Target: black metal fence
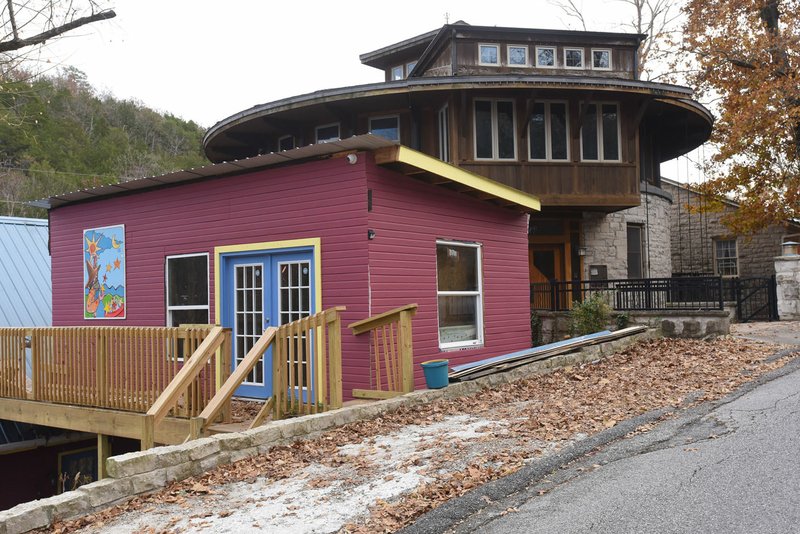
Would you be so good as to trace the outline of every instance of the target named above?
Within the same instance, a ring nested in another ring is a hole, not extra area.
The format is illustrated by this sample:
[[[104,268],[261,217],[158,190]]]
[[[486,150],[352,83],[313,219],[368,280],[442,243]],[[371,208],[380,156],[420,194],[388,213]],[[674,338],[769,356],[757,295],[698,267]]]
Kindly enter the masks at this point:
[[[605,280],[555,281],[531,284],[531,308],[535,310],[566,311],[571,310],[574,304],[583,300],[596,293],[603,294],[612,308],[619,311],[704,310],[723,310],[723,282],[721,277],[707,276],[695,277],[631,279]]]

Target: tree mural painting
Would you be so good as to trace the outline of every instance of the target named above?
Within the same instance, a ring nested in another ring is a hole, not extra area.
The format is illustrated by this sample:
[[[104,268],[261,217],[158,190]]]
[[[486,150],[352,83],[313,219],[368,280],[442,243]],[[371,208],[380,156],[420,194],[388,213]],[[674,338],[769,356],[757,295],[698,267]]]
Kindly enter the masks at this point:
[[[84,319],[124,319],[126,314],[125,242],[124,224],[84,230],[83,234],[84,260]]]

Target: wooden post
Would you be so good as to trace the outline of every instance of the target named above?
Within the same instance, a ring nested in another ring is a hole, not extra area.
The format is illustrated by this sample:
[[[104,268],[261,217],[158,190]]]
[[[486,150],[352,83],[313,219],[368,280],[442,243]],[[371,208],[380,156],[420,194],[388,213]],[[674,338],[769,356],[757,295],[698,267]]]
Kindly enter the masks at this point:
[[[190,428],[188,439],[190,440],[199,439],[202,435],[202,430],[205,422],[204,418],[200,417],[192,417],[189,421],[189,430]]]
[[[142,417],[142,424],[140,444],[140,449],[143,451],[154,447],[154,416],[151,414],[144,414]]]
[[[341,325],[341,317],[339,311],[337,310],[332,321],[328,323],[329,365],[329,370],[330,404],[332,409],[341,408],[343,403],[342,378]]]
[[[406,310],[400,313],[398,344],[400,353],[400,363],[402,379],[402,391],[406,393],[414,391],[413,367],[413,354],[411,321],[412,315],[410,311]]]
[[[273,347],[272,362],[272,377],[273,397],[275,401],[273,404],[273,420],[277,420],[281,419],[284,408],[284,400],[287,386],[284,382],[283,377],[283,370],[286,363],[286,355],[284,352],[284,344],[286,340],[285,329],[281,327],[277,331]]]
[[[219,380],[217,384],[217,392],[231,375],[232,338],[231,329],[225,329],[225,337],[221,349],[220,358],[217,359],[218,364]],[[230,423],[232,420],[231,401],[229,398],[223,407],[222,418],[225,423]]]
[[[97,471],[98,481],[107,478],[107,474],[106,461],[110,455],[110,443],[107,435],[99,434],[97,436]]]

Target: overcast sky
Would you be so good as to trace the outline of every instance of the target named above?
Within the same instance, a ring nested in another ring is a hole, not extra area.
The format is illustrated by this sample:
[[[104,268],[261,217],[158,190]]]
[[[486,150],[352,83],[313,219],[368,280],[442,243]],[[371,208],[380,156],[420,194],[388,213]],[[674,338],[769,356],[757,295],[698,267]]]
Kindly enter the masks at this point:
[[[399,2],[334,1],[202,0],[109,0],[118,17],[78,29],[47,46],[42,53],[47,65],[73,65],[86,73],[91,84],[101,92],[107,91],[119,98],[139,100],[146,105],[208,127],[237,112],[262,103],[317,90],[382,81],[382,71],[360,64],[359,55],[437,28],[449,21],[463,20],[473,25],[568,29],[582,29],[549,1],[403,0]],[[623,25],[634,17],[630,6],[618,0],[574,0],[583,7],[588,30],[604,31],[633,31]]]
[[[77,30],[51,45],[45,52],[54,63],[73,65],[86,73],[90,82],[100,90],[107,90],[121,98],[135,98],[156,109],[169,112],[207,127],[228,116],[257,104],[322,89],[382,81],[382,71],[360,64],[358,55],[443,26],[448,16],[451,22],[462,20],[474,25],[580,29],[547,0],[509,1],[476,1],[404,0],[400,2],[324,1],[283,2],[247,0],[111,0],[118,17]],[[585,0],[589,29],[621,31],[620,20],[631,20],[629,7],[616,0]]]

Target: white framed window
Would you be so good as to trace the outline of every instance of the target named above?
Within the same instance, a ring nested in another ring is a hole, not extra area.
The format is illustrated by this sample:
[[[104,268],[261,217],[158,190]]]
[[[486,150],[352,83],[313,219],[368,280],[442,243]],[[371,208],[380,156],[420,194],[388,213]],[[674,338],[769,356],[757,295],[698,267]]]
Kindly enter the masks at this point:
[[[610,49],[592,49],[591,52],[592,65],[592,69],[597,70],[611,70],[612,66],[611,51]]]
[[[450,162],[449,116],[449,109],[446,103],[438,112],[437,116],[438,136],[439,145],[438,150],[439,159],[446,162]]]
[[[340,139],[340,123],[332,123],[325,125],[317,126],[315,129],[315,133],[316,143],[335,141]]]
[[[536,161],[558,160],[565,161],[569,159],[569,135],[568,104],[563,101],[545,101],[534,103],[529,125],[529,160]]]
[[[474,139],[475,159],[492,160],[513,160],[517,159],[516,150],[516,126],[514,102],[510,100],[488,99],[475,99],[474,104]]]
[[[391,81],[401,80],[404,79],[404,69],[403,65],[402,65],[392,67],[391,72],[391,78],[390,76]]]
[[[714,261],[715,275],[726,277],[733,277],[738,276],[738,254],[737,241],[734,237],[733,239],[714,239]]]
[[[551,46],[535,46],[536,56],[536,67],[545,68],[556,68],[556,48]]]
[[[528,66],[528,47],[525,45],[507,45],[507,62],[509,66]]]
[[[439,345],[440,349],[448,349],[483,345],[482,246],[478,243],[437,240],[436,244],[437,260],[437,290]]]
[[[405,65],[406,70],[405,71],[405,76],[408,77],[415,67],[417,63],[416,59],[415,61],[410,62]]]
[[[204,253],[166,256],[165,263],[166,326],[178,326],[182,324],[209,324],[209,253]]]
[[[294,136],[290,135],[284,135],[278,139],[278,150],[281,151],[291,150],[291,149],[295,148],[295,140]]]
[[[400,125],[399,116],[394,116],[372,117],[369,120],[369,133],[381,136],[389,140],[396,141],[400,141]]]
[[[621,141],[619,111],[618,103],[594,102],[586,105],[581,126],[581,158],[585,161],[599,161],[614,162],[621,161]]]
[[[479,65],[496,66],[500,66],[500,52],[499,54],[500,47],[496,44],[478,44],[479,59]]]
[[[564,48],[564,64],[565,68],[572,69],[584,69],[584,50],[581,48]]]

